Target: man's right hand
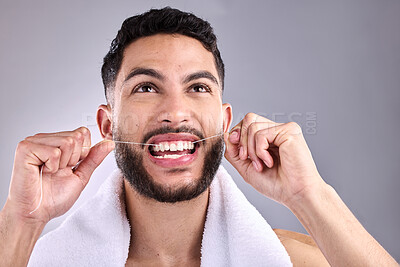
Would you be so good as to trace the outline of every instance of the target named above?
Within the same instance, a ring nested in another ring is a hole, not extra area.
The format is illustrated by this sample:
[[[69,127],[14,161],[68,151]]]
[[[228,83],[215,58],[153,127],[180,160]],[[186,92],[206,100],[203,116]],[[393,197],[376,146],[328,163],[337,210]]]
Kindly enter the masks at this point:
[[[62,215],[68,211],[76,201],[88,182],[93,172],[114,147],[114,142],[110,141],[102,141],[91,148],[90,132],[85,126],[72,131],[53,133],[41,133],[27,138],[19,143],[16,150],[14,164],[8,198],[4,207],[13,218],[31,224],[45,224],[52,219]],[[43,164],[42,185],[43,194],[40,206],[34,213],[30,214],[39,204],[41,194],[40,175],[40,169]]]
[[[14,164],[8,198],[4,207],[0,212],[0,266],[26,266],[28,262],[34,246],[44,227],[50,220],[67,212],[76,201],[88,182],[93,172],[114,147],[114,141],[102,141],[91,148],[90,133],[87,128],[82,127],[73,131],[53,133],[43,133],[27,138],[19,143],[16,150]],[[42,188],[40,181],[40,171],[42,167]],[[41,199],[41,189],[43,194],[40,206],[35,210]]]

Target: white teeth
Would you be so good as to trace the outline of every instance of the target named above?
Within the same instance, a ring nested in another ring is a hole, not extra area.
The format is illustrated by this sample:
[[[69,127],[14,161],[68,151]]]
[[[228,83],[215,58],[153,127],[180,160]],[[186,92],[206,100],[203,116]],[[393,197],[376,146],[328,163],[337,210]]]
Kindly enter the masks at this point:
[[[162,151],[160,152],[169,151],[176,151],[191,150],[194,148],[195,144],[189,141],[176,141],[173,143],[163,142],[153,146],[152,148],[154,152]]]
[[[179,151],[183,151],[183,142],[182,141],[178,141],[177,146],[177,150]]]
[[[169,150],[172,151],[177,151],[177,147],[176,144],[170,144]]]

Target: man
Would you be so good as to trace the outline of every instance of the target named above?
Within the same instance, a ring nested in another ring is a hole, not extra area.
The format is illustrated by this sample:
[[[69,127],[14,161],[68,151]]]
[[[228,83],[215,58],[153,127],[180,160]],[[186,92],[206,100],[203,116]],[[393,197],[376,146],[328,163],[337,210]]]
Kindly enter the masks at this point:
[[[190,14],[171,8],[151,11],[128,19],[124,22],[104,60],[102,75],[108,104],[99,106],[97,117],[100,132],[105,140],[91,147],[89,131],[85,128],[64,132],[34,135],[20,142],[17,148],[8,199],[0,215],[0,257],[4,266],[22,266],[27,264],[32,253],[33,264],[40,262],[40,258],[51,258],[56,253],[64,266],[68,260],[84,266],[94,262],[106,262],[108,257],[120,253],[125,265],[198,266],[205,261],[207,222],[211,220],[217,190],[216,179],[222,183],[223,171],[219,170],[224,142],[226,158],[239,172],[244,179],[262,194],[288,207],[299,219],[312,237],[281,230],[275,231],[282,242],[271,250],[285,248],[294,265],[327,265],[326,259],[333,266],[357,265],[368,266],[397,266],[396,262],[365,230],[347,208],[336,193],[320,176],[298,125],[294,123],[277,123],[251,113],[229,131],[232,119],[232,106],[222,103],[224,68],[212,29],[208,23]],[[46,223],[69,210],[88,182],[93,171],[114,147],[119,173],[116,177],[122,177],[120,188],[117,178],[110,180],[120,191],[110,190],[99,196],[121,200],[119,207],[101,204],[102,198],[97,198],[99,211],[91,205],[93,214],[112,212],[126,217],[120,221],[116,218],[104,218],[108,228],[95,229],[87,226],[103,225],[103,221],[90,222],[90,216],[79,211],[71,216],[61,228],[47,235],[35,244]],[[129,222],[129,241],[123,240],[120,245],[104,238],[125,221]],[[230,246],[245,250],[254,240],[249,238],[244,245],[230,243],[227,248],[215,247],[228,255],[225,265],[237,265],[232,258],[237,257]],[[222,208],[227,210],[231,195],[221,195]],[[277,266],[286,266],[286,256],[281,253],[283,259],[273,259]],[[108,246],[110,241],[108,254],[93,254]],[[101,240],[93,250],[89,240]],[[78,234],[82,244],[72,242]],[[251,235],[254,229],[244,228],[245,233]],[[237,234],[221,226],[231,236]],[[57,247],[59,242],[65,242],[66,246]],[[87,253],[87,258],[75,257]],[[43,261],[50,265],[58,263]],[[269,248],[260,247],[260,252]],[[114,248],[119,245],[123,251]]]

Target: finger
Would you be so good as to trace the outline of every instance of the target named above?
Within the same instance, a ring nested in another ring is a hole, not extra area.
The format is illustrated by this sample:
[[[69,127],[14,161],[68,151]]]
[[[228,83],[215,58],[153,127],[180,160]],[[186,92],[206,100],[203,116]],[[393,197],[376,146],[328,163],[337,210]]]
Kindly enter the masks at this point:
[[[85,127],[80,127],[71,133],[74,138],[74,140],[76,140],[74,149],[69,162],[67,166],[74,166],[81,160],[87,157],[88,154],[90,150],[91,142],[91,138],[90,131]]]
[[[301,128],[298,124],[293,122],[281,124],[275,126],[259,130],[256,135],[257,156],[265,162],[268,167],[272,168],[274,163],[273,156],[266,150],[272,147],[279,148],[279,152],[285,143],[289,145],[295,138],[301,137],[301,139],[304,143],[304,137],[302,139]]]
[[[231,133],[236,132],[239,134],[239,142],[238,144],[239,158],[244,159],[242,160],[247,159],[247,155],[246,157],[243,155],[244,151],[241,144],[242,136],[243,131],[245,131],[243,128],[244,122],[245,124],[246,117],[248,117],[248,114],[247,114],[244,119],[243,119],[236,125],[232,128]]]
[[[224,133],[225,149],[225,157],[229,157],[231,159],[236,161],[239,160],[239,145],[238,147],[239,141],[239,135],[238,131],[233,131],[235,132],[228,133]]]
[[[259,158],[256,153],[256,145],[255,138],[256,134],[259,130],[260,129],[264,128],[268,128],[269,124],[267,123],[262,123],[253,122],[248,129],[247,142],[247,152],[248,156],[252,161],[253,166],[255,170],[261,172],[263,168],[263,166],[262,162]]]
[[[109,153],[114,149],[115,145],[114,141],[109,140],[105,140],[100,142],[91,148],[86,158],[82,160],[74,172],[83,182],[84,185],[86,185],[90,178],[93,172],[100,164]]]
[[[239,135],[234,135],[233,138],[235,139],[230,139],[230,143],[231,142],[236,144],[239,143],[240,139],[240,136],[241,128],[243,120],[238,123],[238,124],[233,127],[232,128],[230,132],[230,137],[233,133],[237,133]],[[230,138],[232,138],[231,136]]]
[[[241,127],[240,144],[240,150],[239,155],[240,153],[240,157],[243,161],[249,157],[248,152],[248,139],[249,133],[248,135],[248,130],[253,123],[262,122],[271,125],[267,127],[270,127],[276,125],[277,123],[253,113],[248,113],[242,121]]]
[[[34,135],[36,136],[70,136],[75,132],[80,132],[84,134],[90,133],[89,129],[86,127],[83,126],[71,131],[64,131],[48,133],[38,133]]]
[[[235,144],[239,144],[240,138],[240,130],[238,127],[237,129],[231,130],[228,134],[228,136],[230,143]]]
[[[89,152],[90,148],[90,131],[85,127],[81,127],[73,131],[69,131],[53,133],[40,133],[33,136],[27,138],[28,141],[40,144],[58,147],[62,150],[62,157],[60,165],[62,169],[67,166],[75,166],[78,162],[80,160],[86,157]]]
[[[34,137],[27,137],[26,140],[32,143],[37,144],[59,148],[61,151],[60,165],[59,168],[65,168],[70,160],[72,154],[75,146],[75,140],[71,137],[47,136],[49,137],[38,137],[32,136]]]
[[[263,163],[257,155],[257,148],[256,137],[260,130],[270,128],[279,125],[278,123],[274,123],[270,121],[266,122],[255,122],[250,125],[248,129],[248,133],[247,140],[248,141],[247,148],[247,153],[249,158],[251,159],[256,170],[261,172],[263,168]]]
[[[84,138],[83,139],[83,147],[86,148],[90,148],[91,146],[91,134],[89,129],[85,127],[81,127],[77,129],[77,131],[81,132]],[[82,153],[80,159],[85,158],[88,154],[90,150],[91,149],[86,149],[82,156]]]
[[[90,150],[91,144],[91,134],[88,128],[84,127],[80,127],[72,131],[59,133],[60,136],[70,136],[76,140],[74,149],[69,162],[67,166],[75,166],[79,161],[80,160],[84,159],[88,154]]]
[[[75,146],[73,151],[73,155],[71,156],[71,160],[68,165],[71,166],[75,166],[79,160],[81,160],[87,156],[90,150],[91,144],[91,134],[89,129],[85,127],[82,126],[72,131],[67,131],[55,133],[46,134],[44,135],[64,136],[68,136],[73,137],[76,141]]]
[[[239,155],[238,144],[235,144],[230,141],[230,136],[229,132],[224,134],[224,139],[226,147],[225,152],[225,157],[237,170],[244,178],[245,174],[249,168],[251,164],[251,160],[250,159],[242,160],[239,158]]]
[[[267,167],[272,168],[274,163],[271,154],[267,151],[270,147],[267,137],[265,135],[265,131],[261,130],[255,134],[254,142],[255,140],[255,153],[258,158],[262,160]]]
[[[59,148],[40,144],[32,143],[26,140],[19,142],[15,156],[15,164],[16,170],[21,170],[25,169],[26,164],[31,165],[38,166],[45,165],[44,172],[48,172],[53,173],[57,172],[59,168],[61,155],[61,151]]]

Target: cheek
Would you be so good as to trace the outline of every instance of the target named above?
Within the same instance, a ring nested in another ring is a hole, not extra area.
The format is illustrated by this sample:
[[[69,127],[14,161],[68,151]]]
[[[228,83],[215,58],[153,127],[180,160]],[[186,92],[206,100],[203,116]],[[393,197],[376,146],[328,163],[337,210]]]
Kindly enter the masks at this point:
[[[204,126],[210,134],[215,134],[219,133],[223,126],[223,121],[221,113],[222,112],[218,109],[214,109],[216,110],[211,110],[207,113],[207,117],[205,121],[205,126]]]
[[[161,104],[156,99],[152,101],[126,101],[120,111],[118,118],[119,120],[118,127],[125,132],[128,132],[132,134],[142,135],[145,128],[152,127],[157,123],[157,119],[159,115],[159,111],[158,108]]]
[[[136,115],[136,113],[126,112],[121,112],[120,116],[118,118],[117,125],[118,129],[122,134],[127,135],[136,135],[141,132],[141,125],[140,116]]]
[[[202,125],[203,129],[209,132],[213,132],[219,129],[222,125],[223,120],[222,113],[222,104],[218,101],[214,99],[205,99],[200,103],[192,104],[195,115]]]

